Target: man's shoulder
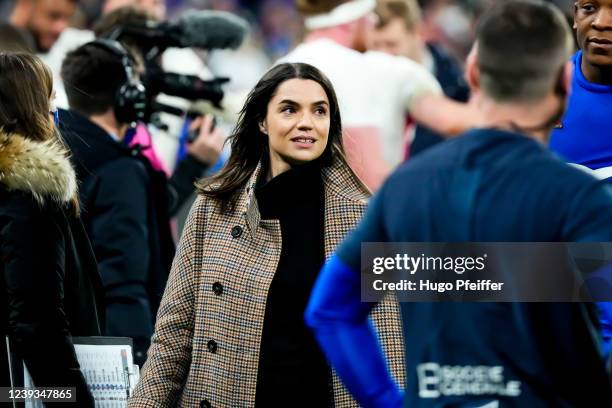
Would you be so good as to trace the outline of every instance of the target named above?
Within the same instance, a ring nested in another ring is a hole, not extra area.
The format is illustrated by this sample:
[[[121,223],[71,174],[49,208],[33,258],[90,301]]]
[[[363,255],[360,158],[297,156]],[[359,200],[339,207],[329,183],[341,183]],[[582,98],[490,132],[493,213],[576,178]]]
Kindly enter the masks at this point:
[[[460,168],[482,169],[488,175],[514,174],[526,177],[524,183],[534,182],[539,179],[548,180],[551,186],[557,185],[566,187],[574,182],[576,187],[599,182],[597,178],[585,171],[568,164],[534,140],[520,135],[484,129],[478,129],[436,145],[414,158],[401,165],[396,172],[404,176],[425,171],[438,172]]]
[[[100,166],[97,172],[99,177],[103,178],[107,177],[113,179],[122,180],[122,183],[129,183],[137,180],[146,181],[150,178],[148,170],[142,160],[125,155],[126,156],[119,156],[112,159]]]

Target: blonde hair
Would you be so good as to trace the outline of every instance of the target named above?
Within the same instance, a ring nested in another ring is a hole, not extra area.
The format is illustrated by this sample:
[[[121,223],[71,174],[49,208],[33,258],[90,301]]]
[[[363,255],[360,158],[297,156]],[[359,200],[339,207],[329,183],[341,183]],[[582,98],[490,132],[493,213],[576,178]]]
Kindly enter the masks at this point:
[[[381,28],[389,24],[391,20],[397,18],[401,19],[407,30],[412,31],[420,24],[422,17],[421,10],[416,0],[378,0],[375,12],[378,18],[377,27]]]

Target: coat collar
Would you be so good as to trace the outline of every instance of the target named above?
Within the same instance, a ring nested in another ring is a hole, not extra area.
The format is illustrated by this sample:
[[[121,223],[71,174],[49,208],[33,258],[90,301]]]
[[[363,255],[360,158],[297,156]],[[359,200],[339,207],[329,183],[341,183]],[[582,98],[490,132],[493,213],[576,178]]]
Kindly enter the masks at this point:
[[[137,149],[130,149],[115,140],[103,129],[83,115],[73,110],[65,110],[59,109],[60,121],[60,131],[66,143],[73,155],[74,161],[77,168],[77,173],[82,173],[80,178],[111,161],[126,156],[138,156],[133,151]]]
[[[350,202],[361,205],[365,204],[368,198],[371,194],[367,187],[363,184],[347,164],[337,158],[332,165],[323,168],[322,172],[324,188],[326,213],[332,207],[340,202]],[[255,238],[256,237],[257,229],[261,221],[261,217],[255,193],[255,188],[258,180],[264,168],[262,160],[260,161],[245,186],[237,202],[236,209],[242,212],[246,224],[250,234]]]
[[[8,191],[21,191],[31,194],[42,205],[49,200],[63,204],[67,203],[76,195],[77,187],[75,172],[69,160],[67,151],[57,140],[50,140],[43,142],[39,142],[29,139],[17,134],[10,134],[0,131],[0,182]]]

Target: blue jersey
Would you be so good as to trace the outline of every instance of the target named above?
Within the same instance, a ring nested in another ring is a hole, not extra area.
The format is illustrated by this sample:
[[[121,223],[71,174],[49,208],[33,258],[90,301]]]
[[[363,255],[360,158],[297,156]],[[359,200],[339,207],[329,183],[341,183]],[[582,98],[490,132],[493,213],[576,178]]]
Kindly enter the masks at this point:
[[[514,133],[487,129],[473,131],[435,147],[399,168],[387,181],[372,201],[362,222],[338,249],[337,257],[353,270],[360,271],[360,243],[365,242],[529,242],[612,241],[612,193],[609,186],[593,177],[562,162],[536,141]],[[572,303],[402,303],[407,365],[406,405],[423,407],[480,406],[497,401],[500,407],[610,407],[612,397],[597,338],[593,337],[592,330],[597,323],[592,305]],[[483,378],[466,380],[471,386],[465,389],[460,376],[476,371],[484,371]],[[334,297],[344,298],[338,286],[334,286]],[[490,384],[491,373],[496,373],[495,385]]]
[[[578,51],[573,57],[574,69],[571,92],[566,113],[559,126],[553,131],[550,141],[550,149],[558,154],[565,160],[569,162],[582,165],[595,170],[612,166],[612,85],[603,85],[590,82],[585,78],[581,69],[582,52]],[[602,178],[609,178],[608,174]]]

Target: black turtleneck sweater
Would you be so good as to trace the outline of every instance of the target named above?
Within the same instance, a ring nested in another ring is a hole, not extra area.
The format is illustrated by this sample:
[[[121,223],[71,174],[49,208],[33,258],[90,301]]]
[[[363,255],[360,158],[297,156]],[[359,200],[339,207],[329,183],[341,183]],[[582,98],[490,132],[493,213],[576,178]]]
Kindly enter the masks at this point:
[[[261,183],[256,189],[256,196],[262,219],[275,219],[280,221],[282,240],[282,249],[276,272],[268,293],[260,355],[256,400],[257,408],[278,406],[305,407],[328,407],[331,401],[330,372],[324,356],[310,331],[305,325],[303,316],[313,285],[324,262],[324,193],[320,167],[317,162],[297,167],[279,175],[266,183]]]

